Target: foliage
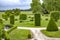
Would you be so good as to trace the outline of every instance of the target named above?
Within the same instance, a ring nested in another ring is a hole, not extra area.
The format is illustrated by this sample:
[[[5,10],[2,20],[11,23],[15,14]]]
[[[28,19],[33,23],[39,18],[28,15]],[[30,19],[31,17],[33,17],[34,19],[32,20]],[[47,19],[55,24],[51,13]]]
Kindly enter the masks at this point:
[[[20,14],[20,20],[26,20],[27,19],[27,15],[25,14]]]
[[[11,14],[10,17],[10,24],[12,24],[13,25],[15,21],[14,18],[14,14]]]
[[[32,38],[31,34],[28,34],[28,39],[31,39]]]
[[[9,17],[12,12],[12,10],[7,10],[6,9],[5,14]]]
[[[35,14],[35,26],[40,26],[41,17],[40,14]]]
[[[54,11],[60,11],[60,0],[43,0],[45,7],[49,12]]]
[[[13,10],[14,13],[17,17],[19,15],[21,11],[19,10],[21,9],[16,9],[18,8],[14,9]]]
[[[8,18],[7,14],[2,14],[2,18],[6,20],[8,20]]]
[[[3,24],[3,20],[1,18],[0,20],[0,24]]]
[[[51,16],[55,21],[59,21],[58,20],[60,16],[60,12],[58,11],[53,11],[51,12]]]
[[[40,0],[32,0],[31,7],[33,13],[36,13],[34,14],[35,18],[35,26],[40,26],[40,15],[42,8],[41,7]]]
[[[49,22],[46,30],[49,31],[58,31],[58,28],[54,20],[53,19],[52,17]]]

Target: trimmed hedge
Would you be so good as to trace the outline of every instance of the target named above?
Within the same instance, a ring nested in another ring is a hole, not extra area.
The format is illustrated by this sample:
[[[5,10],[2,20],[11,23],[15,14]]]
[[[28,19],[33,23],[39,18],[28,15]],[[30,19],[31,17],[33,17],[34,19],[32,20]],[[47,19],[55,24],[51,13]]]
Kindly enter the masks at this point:
[[[20,14],[20,20],[26,20],[27,19],[27,15],[25,14]]]
[[[7,14],[2,14],[2,18],[6,20],[8,20],[8,18]]]
[[[60,12],[58,11],[53,11],[51,12],[51,16],[55,21],[59,21],[58,20],[60,16]]]
[[[1,18],[0,20],[0,24],[3,24],[3,20]]]
[[[12,24],[13,25],[15,20],[14,19],[14,14],[11,14],[10,17],[10,24]]]
[[[52,17],[49,22],[46,30],[49,31],[58,31],[58,28],[54,20],[53,19]]]
[[[40,25],[41,19],[41,18],[40,14],[34,14],[35,18],[35,26],[40,26],[41,24]]]
[[[17,28],[17,26],[15,26],[11,28],[8,30],[8,34],[9,33],[13,30]]]

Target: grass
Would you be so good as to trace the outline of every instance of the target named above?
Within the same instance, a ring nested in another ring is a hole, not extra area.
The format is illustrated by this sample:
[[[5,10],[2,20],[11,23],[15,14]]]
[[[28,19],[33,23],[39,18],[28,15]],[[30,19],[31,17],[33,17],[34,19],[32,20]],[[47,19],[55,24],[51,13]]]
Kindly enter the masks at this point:
[[[44,30],[41,30],[42,33],[48,37],[56,38],[60,38],[60,30],[58,31],[52,31],[52,32]]]
[[[10,38],[10,40],[27,40],[28,36],[28,34],[32,33],[28,30],[22,30],[18,29],[20,30],[16,29],[14,30],[10,33],[9,32]]]

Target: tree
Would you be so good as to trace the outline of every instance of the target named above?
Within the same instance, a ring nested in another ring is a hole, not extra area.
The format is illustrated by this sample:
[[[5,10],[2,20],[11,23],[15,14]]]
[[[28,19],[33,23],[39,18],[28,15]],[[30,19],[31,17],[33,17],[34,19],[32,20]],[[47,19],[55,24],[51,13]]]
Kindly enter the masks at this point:
[[[10,24],[12,24],[13,26],[14,22],[14,15],[13,12],[10,16]]]
[[[34,13],[34,16],[35,16],[35,26],[40,26],[40,13],[41,13],[41,4],[40,4],[40,0],[32,0],[32,3],[31,3],[31,9],[32,9],[32,11]],[[38,14],[39,14],[39,19],[36,18],[38,17]],[[37,24],[38,23],[38,25]],[[37,20],[36,20],[37,19]],[[38,21],[37,21],[38,20]],[[36,22],[37,22],[37,23]]]
[[[52,17],[49,22],[46,30],[49,31],[58,31],[58,28],[54,20],[53,19]]]
[[[21,11],[19,10],[21,9],[16,9],[18,8],[14,9],[13,10],[14,13],[17,17],[19,15]]]
[[[47,12],[56,11],[60,11],[60,0],[43,0],[43,2],[45,6],[45,8],[49,11]]]
[[[51,17],[55,20],[53,21],[58,21],[58,20],[60,16],[60,12],[58,11],[52,11],[51,13]]]

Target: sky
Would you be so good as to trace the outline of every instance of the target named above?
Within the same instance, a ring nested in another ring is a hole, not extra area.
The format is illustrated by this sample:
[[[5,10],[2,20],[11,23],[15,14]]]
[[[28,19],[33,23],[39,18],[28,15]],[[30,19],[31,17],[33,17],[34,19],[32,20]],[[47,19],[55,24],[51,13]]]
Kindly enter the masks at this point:
[[[30,7],[30,2],[31,4],[32,0],[0,0],[0,10],[2,10],[13,9],[17,8],[25,10],[25,9],[29,9]],[[41,2],[42,4],[42,0],[40,0]]]

